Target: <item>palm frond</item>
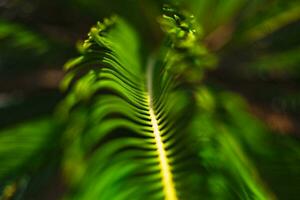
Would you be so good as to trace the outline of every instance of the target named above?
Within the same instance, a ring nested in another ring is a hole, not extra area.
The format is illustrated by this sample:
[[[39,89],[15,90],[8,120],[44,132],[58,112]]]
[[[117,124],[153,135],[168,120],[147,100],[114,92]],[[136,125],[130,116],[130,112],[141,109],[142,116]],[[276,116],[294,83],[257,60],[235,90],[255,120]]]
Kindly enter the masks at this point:
[[[89,37],[83,45],[84,49],[82,57],[72,61],[66,65],[70,77],[76,77],[73,73],[84,70],[83,66],[90,70],[70,86],[71,91],[61,107],[67,115],[73,116],[75,112],[79,114],[81,105],[87,108],[88,112],[82,113],[80,118],[83,122],[81,134],[79,141],[72,141],[83,155],[80,159],[86,159],[87,165],[82,167],[84,172],[78,169],[78,174],[84,173],[76,198],[83,199],[92,199],[96,197],[122,199],[131,197],[140,198],[146,194],[153,199],[159,198],[176,199],[189,192],[181,192],[185,181],[180,181],[180,172],[184,172],[182,160],[188,158],[189,150],[183,148],[185,144],[184,134],[177,134],[184,126],[185,120],[179,120],[187,102],[182,92],[178,94],[179,90],[174,90],[175,85],[172,77],[164,67],[170,63],[166,62],[164,57],[158,59],[150,58],[147,64],[143,64],[139,52],[140,44],[134,31],[122,19],[115,17],[98,24],[90,30]],[[73,82],[73,78],[67,78],[64,87]],[[84,122],[87,117],[90,121]],[[100,178],[95,180],[95,176]]]
[[[82,56],[73,60],[65,65],[68,72],[62,86],[69,91],[59,110],[62,118],[68,119],[69,126],[65,135],[66,142],[71,144],[66,150],[64,167],[72,191],[68,197],[72,199],[126,199],[130,198],[143,199],[146,195],[148,199],[196,199],[209,196],[203,187],[205,180],[202,170],[206,168],[201,164],[201,157],[197,156],[202,148],[193,144],[198,135],[188,131],[189,123],[194,116],[195,106],[192,93],[192,87],[181,84],[178,78],[183,72],[182,68],[175,68],[179,65],[189,68],[205,67],[194,60],[209,54],[199,47],[195,49],[194,41],[197,40],[196,30],[192,28],[188,17],[167,7],[166,12],[161,21],[167,34],[167,46],[162,48],[161,52],[144,63],[139,51],[140,43],[136,34],[125,21],[117,17],[105,20],[90,30],[89,37],[83,45]],[[233,180],[244,185],[236,193],[246,198],[248,194],[258,199],[266,199],[270,196],[257,186],[258,182],[251,171],[243,156],[236,143],[228,134],[224,134],[224,138],[217,139],[221,145],[219,162],[224,162],[224,158],[230,160],[230,165],[220,168],[229,173]],[[233,172],[238,169],[244,175],[236,176]],[[192,132],[200,130],[196,128]],[[238,157],[238,161],[233,160]]]

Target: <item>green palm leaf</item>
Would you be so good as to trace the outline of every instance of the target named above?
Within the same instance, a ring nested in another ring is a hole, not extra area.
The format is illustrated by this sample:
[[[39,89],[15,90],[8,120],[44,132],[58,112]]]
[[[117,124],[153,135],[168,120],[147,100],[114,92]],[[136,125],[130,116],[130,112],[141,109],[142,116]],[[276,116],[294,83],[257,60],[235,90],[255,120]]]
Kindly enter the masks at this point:
[[[141,199],[147,197],[147,199],[200,199],[210,196],[205,189],[206,178],[204,174],[205,166],[198,155],[202,151],[201,142],[196,142],[199,135],[198,129],[189,129],[190,123],[199,118],[193,116],[197,109],[193,95],[193,87],[187,76],[182,76],[183,71],[201,69],[207,65],[201,63],[201,58],[209,54],[196,44],[197,33],[190,18],[167,7],[165,16],[161,19],[164,29],[167,33],[167,43],[158,54],[151,57],[145,62],[140,53],[141,45],[136,34],[126,22],[117,17],[105,20],[90,30],[89,37],[83,44],[81,57],[75,59],[66,64],[67,74],[62,87],[70,92],[60,106],[59,113],[62,118],[68,120],[68,127],[65,134],[66,143],[70,144],[66,149],[64,157],[64,164],[65,174],[69,182],[71,191],[68,198],[73,199]],[[224,156],[216,157],[218,163],[224,162],[224,158],[228,157],[232,164],[221,168],[232,177],[230,183],[238,185],[242,183],[243,187],[238,187],[237,196],[247,199],[254,197],[258,199],[268,199],[269,194],[255,184],[259,184],[256,178],[251,179],[252,167],[248,168],[247,162],[242,155],[236,153],[241,151],[232,137],[225,134],[218,139],[221,150],[213,150]],[[241,170],[242,176],[236,176],[232,170]],[[231,147],[227,145],[228,140],[235,146]],[[184,82],[180,81],[179,77],[183,78]],[[208,168],[206,170],[215,170]]]
[[[118,199],[127,199],[131,196],[138,198],[147,194],[152,199],[165,197],[167,199],[177,199],[182,195],[178,188],[183,187],[176,180],[180,178],[180,173],[184,165],[178,161],[190,154],[189,149],[183,150],[185,143],[182,139],[183,133],[177,134],[184,126],[185,120],[179,121],[182,110],[186,109],[184,97],[178,94],[179,90],[174,90],[175,86],[172,76],[163,68],[171,64],[162,60],[151,58],[147,64],[142,64],[139,52],[140,44],[134,31],[121,19],[115,17],[93,28],[83,46],[83,56],[71,62],[65,66],[69,71],[64,85],[74,82],[70,87],[71,91],[61,107],[64,113],[73,116],[74,112],[79,114],[82,104],[79,102],[86,102],[88,113],[80,113],[83,122],[86,117],[92,120],[83,125],[79,143],[72,141],[83,154],[81,159],[88,157],[87,165],[82,167],[84,172],[78,169],[77,174],[84,173],[77,198],[82,199],[91,199],[99,197],[103,199],[114,197]],[[81,66],[87,66],[89,70],[74,83],[75,74],[85,69]],[[176,144],[180,139],[182,144]],[[94,179],[95,175],[100,179]]]

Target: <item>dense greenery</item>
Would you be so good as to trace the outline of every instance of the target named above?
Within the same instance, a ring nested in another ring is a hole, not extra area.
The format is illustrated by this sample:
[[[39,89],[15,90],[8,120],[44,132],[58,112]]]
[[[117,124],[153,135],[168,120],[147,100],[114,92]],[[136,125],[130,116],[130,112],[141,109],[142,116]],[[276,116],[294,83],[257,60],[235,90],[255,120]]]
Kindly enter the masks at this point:
[[[99,12],[112,16],[102,20],[91,28],[87,39],[77,45],[80,56],[68,61],[64,67],[65,74],[59,86],[48,83],[47,74],[33,80],[35,87],[47,87],[47,95],[44,99],[33,97],[23,101],[12,92],[0,98],[1,117],[0,146],[0,199],[165,199],[169,200],[182,199],[259,199],[297,199],[300,173],[300,148],[296,129],[292,125],[274,128],[255,108],[277,95],[275,103],[285,102],[285,111],[293,120],[297,120],[299,92],[287,94],[286,90],[270,86],[265,90],[251,92],[246,89],[238,90],[235,81],[252,80],[299,80],[299,39],[296,34],[286,37],[291,32],[300,30],[292,25],[299,23],[300,15],[297,11],[300,5],[297,1],[245,1],[239,0],[217,1],[166,1],[166,6],[157,1],[144,1],[141,5],[127,2],[84,1],[78,0],[71,6],[68,1],[59,4],[71,7],[70,11],[79,8],[82,14],[97,18],[104,17]],[[0,69],[4,74],[14,76],[19,72],[40,71],[32,76],[38,76],[54,69],[48,66],[43,70],[42,65],[55,65],[75,52],[70,44],[62,39],[49,38],[23,25],[11,22],[4,17],[0,22],[1,58]],[[237,91],[248,97],[248,102],[239,94],[228,89]],[[58,88],[62,91],[63,96],[58,95]],[[259,100],[253,100],[253,93]],[[41,8],[48,5],[40,3]],[[12,5],[19,5],[16,0]],[[3,90],[14,90],[9,87]],[[229,75],[229,80],[223,79]]]

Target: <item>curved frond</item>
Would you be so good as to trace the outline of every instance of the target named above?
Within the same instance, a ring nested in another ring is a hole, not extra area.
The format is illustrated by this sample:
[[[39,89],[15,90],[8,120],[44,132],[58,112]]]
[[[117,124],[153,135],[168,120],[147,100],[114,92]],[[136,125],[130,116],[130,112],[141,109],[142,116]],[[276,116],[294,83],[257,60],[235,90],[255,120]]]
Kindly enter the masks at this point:
[[[91,31],[83,46],[83,55],[67,64],[68,75],[63,84],[65,88],[70,88],[70,92],[60,107],[64,114],[71,117],[79,112],[81,106],[87,107],[88,113],[82,114],[82,118],[92,119],[81,127],[79,144],[70,139],[83,155],[79,159],[87,160],[88,165],[82,166],[84,175],[77,175],[82,178],[78,193],[72,197],[80,199],[93,199],[97,197],[104,199],[109,199],[113,196],[117,199],[127,199],[132,196],[136,198],[146,195],[152,199],[163,198],[171,200],[177,199],[188,192],[180,193],[186,181],[180,181],[180,173],[184,173],[185,169],[182,163],[191,153],[185,146],[184,132],[181,132],[185,122],[178,116],[183,115],[183,110],[187,108],[181,94],[178,94],[179,90],[175,90],[175,85],[172,77],[164,67],[166,63],[163,58],[152,58],[144,65],[139,51],[140,44],[134,31],[121,18],[114,17],[96,25]],[[76,82],[76,73],[84,73]],[[71,182],[77,182],[75,178],[69,177]],[[111,195],[112,191],[119,195]],[[184,145],[177,145],[178,141]],[[76,173],[81,174],[80,169]]]
[[[207,191],[207,171],[214,170],[224,174],[224,178],[228,184],[232,184],[229,190],[233,193],[223,199],[270,199],[269,194],[255,184],[259,184],[258,178],[250,177],[255,174],[248,163],[234,138],[224,130],[219,136],[215,134],[223,129],[215,129],[214,135],[209,136],[208,144],[201,142],[203,133],[197,124],[199,111],[193,95],[194,91],[192,83],[201,79],[197,74],[210,65],[206,63],[204,58],[214,59],[205,48],[194,44],[198,40],[197,29],[193,29],[192,17],[188,17],[170,8],[166,8],[166,13],[160,20],[167,35],[166,44],[158,54],[144,60],[140,53],[141,44],[134,30],[123,20],[118,17],[107,19],[93,27],[89,34],[89,38],[83,43],[82,56],[66,64],[67,75],[62,85],[64,89],[68,90],[68,94],[59,108],[60,117],[68,121],[68,125],[65,135],[65,140],[69,145],[65,151],[63,168],[70,187],[69,199],[145,199],[165,199],[169,200],[184,199],[215,199],[214,193]],[[208,151],[217,153],[215,160],[217,164],[228,161],[228,164],[214,168],[207,167],[201,155],[206,153],[202,146],[206,146]],[[194,74],[193,80],[188,80],[190,74],[183,74],[187,71]],[[239,170],[240,176],[233,173]]]

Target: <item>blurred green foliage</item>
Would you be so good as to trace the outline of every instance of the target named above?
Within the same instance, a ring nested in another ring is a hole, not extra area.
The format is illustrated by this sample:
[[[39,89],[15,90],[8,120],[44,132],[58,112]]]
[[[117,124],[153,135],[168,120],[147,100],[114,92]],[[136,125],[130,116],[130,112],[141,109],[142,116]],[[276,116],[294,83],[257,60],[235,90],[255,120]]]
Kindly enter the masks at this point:
[[[0,5],[0,123],[2,127],[0,131],[0,199],[110,199],[177,199],[221,199],[298,199],[300,182],[299,114],[300,110],[299,86],[300,4],[297,0],[284,1],[278,0],[185,0],[143,1],[131,0],[119,1],[77,0],[73,1],[5,0]],[[175,186],[173,191],[164,174],[157,143],[153,136],[155,132],[151,109],[157,119],[171,174]],[[65,75],[60,85],[55,81],[53,88],[45,87],[41,80],[31,78],[44,74],[41,78],[48,82],[56,77],[46,75],[51,69]],[[115,14],[119,16],[103,20],[91,29],[87,40],[82,41],[86,32],[96,21]],[[76,55],[76,46],[81,56],[65,64],[65,73],[60,68],[68,58]],[[284,126],[280,130],[274,129],[268,120],[278,114],[282,117],[272,122],[277,127]],[[258,106],[262,110],[258,113],[252,110]],[[61,89],[66,92],[61,99]]]

